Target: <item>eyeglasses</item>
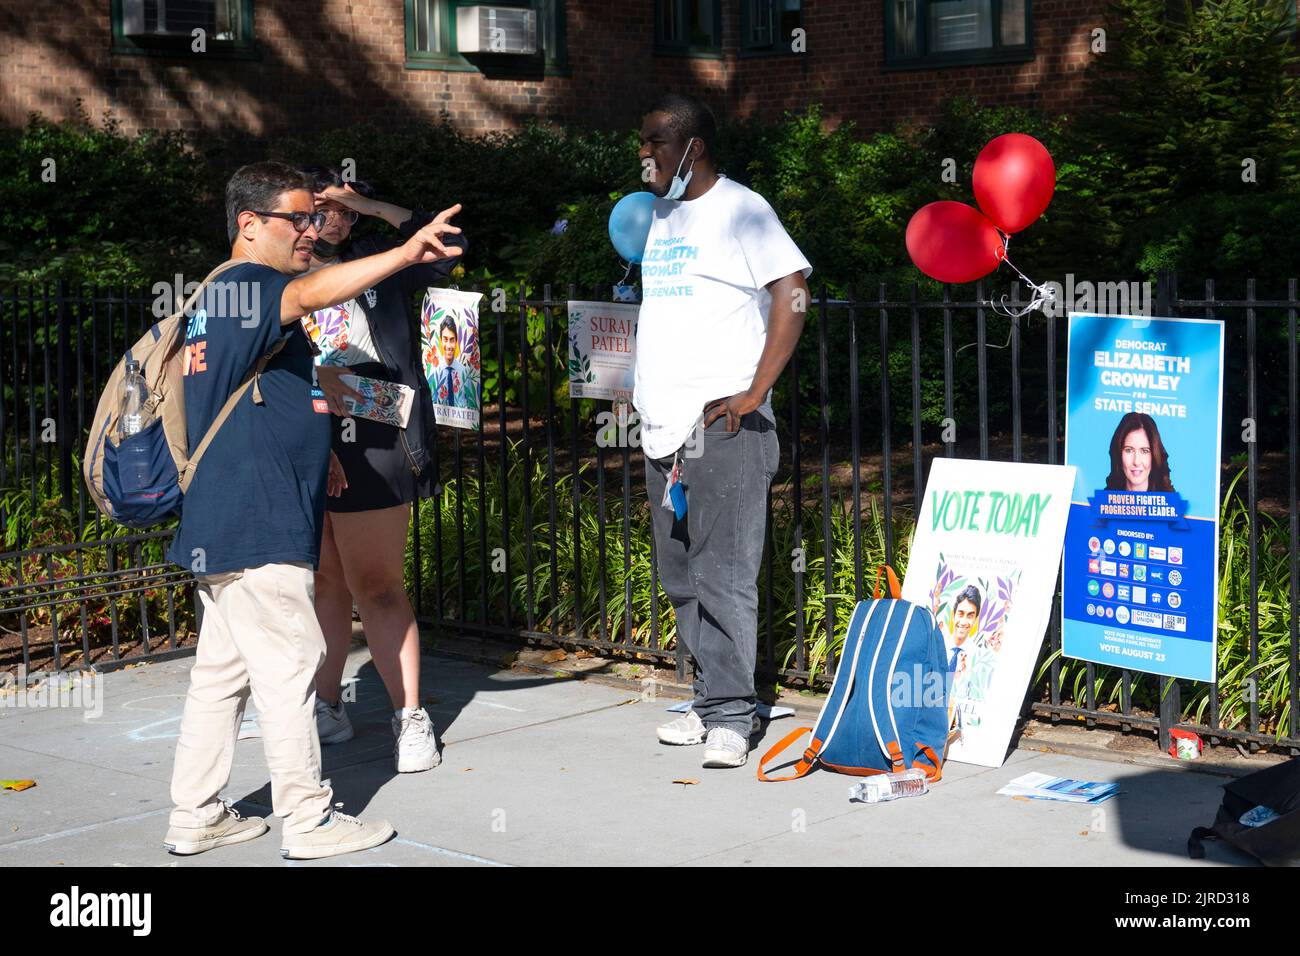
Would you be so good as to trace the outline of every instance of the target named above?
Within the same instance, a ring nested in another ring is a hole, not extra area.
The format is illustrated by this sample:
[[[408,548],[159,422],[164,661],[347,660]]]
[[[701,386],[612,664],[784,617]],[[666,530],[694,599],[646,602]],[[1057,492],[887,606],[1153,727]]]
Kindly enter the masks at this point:
[[[322,210],[327,220],[341,221],[351,225],[356,223],[359,217],[359,213],[356,210],[331,208]]]
[[[257,215],[289,220],[297,233],[304,233],[311,225],[318,231],[324,227],[326,220],[326,215],[322,212],[284,212],[249,210]]]

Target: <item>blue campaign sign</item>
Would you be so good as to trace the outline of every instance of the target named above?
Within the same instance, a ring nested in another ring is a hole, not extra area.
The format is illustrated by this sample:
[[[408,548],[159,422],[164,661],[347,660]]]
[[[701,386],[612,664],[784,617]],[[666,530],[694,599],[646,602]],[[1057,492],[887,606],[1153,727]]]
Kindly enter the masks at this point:
[[[1069,657],[1168,676],[1213,682],[1216,657],[1219,487],[1224,335],[1222,323],[1213,320],[1070,314],[1065,463],[1077,468],[1063,552],[1063,653]]]

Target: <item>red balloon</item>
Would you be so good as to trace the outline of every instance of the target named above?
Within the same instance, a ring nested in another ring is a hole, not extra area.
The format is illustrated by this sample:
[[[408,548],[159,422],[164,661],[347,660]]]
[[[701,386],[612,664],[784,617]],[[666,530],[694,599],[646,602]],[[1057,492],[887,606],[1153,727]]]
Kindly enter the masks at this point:
[[[973,189],[977,203],[986,216],[1004,232],[1009,234],[1019,232],[1038,219],[1051,201],[1056,182],[1055,165],[1047,149],[1034,137],[1019,133],[1010,133],[996,137],[987,144],[976,159],[973,174]]]
[[[1003,242],[992,222],[971,206],[953,201],[941,201],[928,204],[916,212],[909,222],[906,232],[906,246],[912,261],[923,273],[942,282],[961,283],[975,281],[996,269],[1004,253]]]

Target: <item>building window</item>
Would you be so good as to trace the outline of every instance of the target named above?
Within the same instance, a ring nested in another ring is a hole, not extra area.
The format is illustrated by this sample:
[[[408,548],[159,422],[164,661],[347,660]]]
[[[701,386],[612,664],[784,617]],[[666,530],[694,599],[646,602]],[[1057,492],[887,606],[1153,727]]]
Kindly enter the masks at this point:
[[[176,56],[226,56],[244,58],[255,56],[252,0],[111,0],[112,52]]]
[[[1025,59],[1032,57],[1032,18],[1029,0],[886,0],[886,62],[891,65],[910,66],[938,66]]]
[[[741,11],[741,47],[743,52],[758,53],[766,52],[781,53],[791,52],[792,33],[802,26],[802,0],[742,0]]]
[[[508,0],[504,2],[479,4],[455,0],[405,0],[406,67],[412,69],[431,69],[461,71],[483,71],[489,69],[488,57],[492,59],[491,69],[506,71],[514,68],[522,72],[564,73],[568,69],[565,35],[565,0]],[[470,6],[521,7],[536,11],[538,53],[534,55],[493,53],[462,55],[457,42],[457,9]]]
[[[415,0],[408,5],[407,26],[409,36],[408,52],[446,56],[449,46],[448,4],[437,0]]]
[[[655,0],[654,8],[655,28],[655,51],[661,53],[674,53],[721,56],[721,21],[720,0]]]

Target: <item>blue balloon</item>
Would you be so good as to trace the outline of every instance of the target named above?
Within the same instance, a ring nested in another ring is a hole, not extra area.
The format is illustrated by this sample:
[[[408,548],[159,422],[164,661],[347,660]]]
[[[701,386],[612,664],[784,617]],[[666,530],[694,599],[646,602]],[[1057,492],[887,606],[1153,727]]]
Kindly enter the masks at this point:
[[[641,263],[653,216],[654,193],[642,191],[624,196],[612,210],[609,221],[609,234],[616,251],[625,259],[632,263]]]

